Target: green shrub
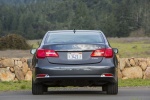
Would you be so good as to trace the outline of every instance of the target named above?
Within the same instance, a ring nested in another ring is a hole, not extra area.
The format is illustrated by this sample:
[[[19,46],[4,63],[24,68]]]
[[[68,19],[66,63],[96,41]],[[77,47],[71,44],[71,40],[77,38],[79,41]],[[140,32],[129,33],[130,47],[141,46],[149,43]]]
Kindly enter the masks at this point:
[[[24,39],[21,35],[13,34],[9,34],[9,35],[1,37],[0,40],[0,47],[1,51],[3,49],[29,49],[30,47],[27,43],[25,37]]]

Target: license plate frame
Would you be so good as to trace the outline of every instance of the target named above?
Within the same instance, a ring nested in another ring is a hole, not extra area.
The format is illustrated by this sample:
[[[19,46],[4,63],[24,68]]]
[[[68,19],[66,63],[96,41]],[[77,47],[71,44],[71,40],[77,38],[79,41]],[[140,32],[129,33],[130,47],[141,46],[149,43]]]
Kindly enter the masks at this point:
[[[83,59],[82,54],[82,52],[68,52],[67,55],[67,59],[70,60],[82,60]]]

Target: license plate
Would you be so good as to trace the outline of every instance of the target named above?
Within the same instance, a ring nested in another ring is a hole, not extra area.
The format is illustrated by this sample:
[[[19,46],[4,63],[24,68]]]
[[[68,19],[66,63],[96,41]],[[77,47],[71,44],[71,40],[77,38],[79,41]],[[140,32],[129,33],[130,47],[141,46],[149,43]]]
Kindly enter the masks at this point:
[[[77,52],[73,53],[68,53],[67,56],[68,60],[82,60],[82,52]]]

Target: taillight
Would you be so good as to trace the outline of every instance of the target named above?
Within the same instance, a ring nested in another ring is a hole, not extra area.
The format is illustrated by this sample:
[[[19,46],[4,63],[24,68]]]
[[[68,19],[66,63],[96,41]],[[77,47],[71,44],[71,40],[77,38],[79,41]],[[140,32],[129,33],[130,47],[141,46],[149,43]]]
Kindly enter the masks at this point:
[[[57,53],[58,52],[56,52],[53,50],[45,50],[45,56],[48,57],[59,57]]]
[[[92,52],[91,57],[103,57],[105,52],[105,49],[98,49],[100,50],[96,50]]]
[[[36,54],[37,58],[45,58],[45,53],[44,49],[38,49]]]
[[[59,57],[58,53],[53,50],[42,49],[38,49],[37,52],[36,56],[38,57],[36,58],[40,58],[51,57]]]
[[[113,52],[112,48],[107,48],[105,49],[104,47],[103,49],[99,49],[92,52],[91,57],[99,57],[112,58],[113,56]]]

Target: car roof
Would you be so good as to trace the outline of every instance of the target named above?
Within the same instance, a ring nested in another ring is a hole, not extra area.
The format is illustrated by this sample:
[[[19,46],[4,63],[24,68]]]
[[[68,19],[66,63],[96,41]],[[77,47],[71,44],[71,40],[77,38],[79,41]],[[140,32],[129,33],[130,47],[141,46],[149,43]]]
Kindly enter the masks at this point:
[[[76,32],[74,33],[79,32],[90,32],[88,33],[92,32],[94,32],[98,33],[96,32],[101,33],[103,32],[99,30],[52,30],[54,31],[49,31],[46,33],[54,33],[67,32]]]
[[[66,32],[71,33],[71,32],[75,33],[73,32],[77,33],[76,32],[80,34],[81,32],[85,33],[86,31],[86,34],[97,33],[102,34],[104,38],[105,43],[109,45],[109,43],[108,43],[106,38],[104,34],[101,30],[52,30],[54,31],[49,31],[45,34],[41,43],[41,45],[44,45],[44,41],[47,36],[48,35],[52,33],[53,34],[57,33],[55,34],[59,33],[63,33],[62,34],[65,32],[66,34]]]

